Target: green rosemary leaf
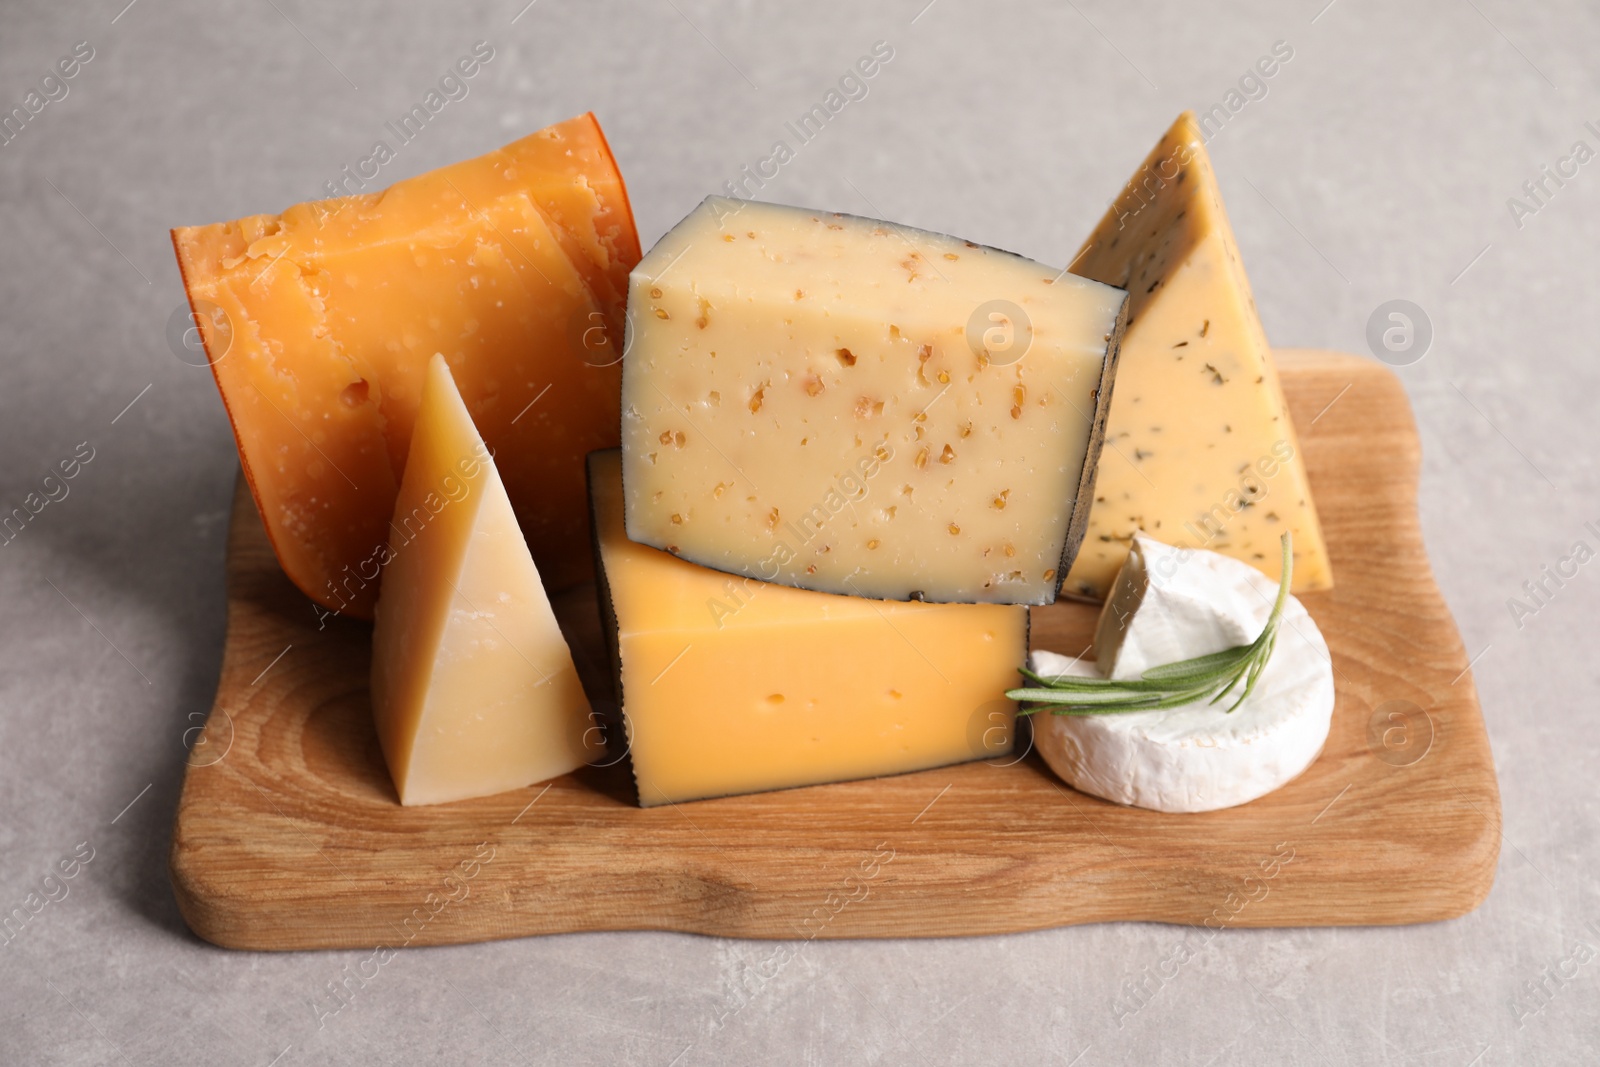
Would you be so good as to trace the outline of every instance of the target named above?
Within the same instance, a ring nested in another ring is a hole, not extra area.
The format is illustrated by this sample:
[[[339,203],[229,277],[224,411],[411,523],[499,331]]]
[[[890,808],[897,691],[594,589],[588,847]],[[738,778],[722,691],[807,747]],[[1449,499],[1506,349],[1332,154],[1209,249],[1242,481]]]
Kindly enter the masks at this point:
[[[1058,679],[1039,675],[1026,666],[1019,667],[1019,673],[1025,678],[1037,684],[1042,687],[1048,687]]]
[[[1025,704],[1018,713],[1025,715],[1044,710],[1063,715],[1110,714],[1169,709],[1205,700],[1214,705],[1237,693],[1224,712],[1232,713],[1253,693],[1273,653],[1292,582],[1292,537],[1287,531],[1282,536],[1282,571],[1276,599],[1260,635],[1250,644],[1148,669],[1136,680],[1115,680],[1094,676],[1045,677],[1023,666],[1018,672],[1034,685],[1007,691],[1007,697]]]
[[[1148,669],[1142,675],[1143,680],[1158,681],[1181,681],[1187,677],[1214,673],[1220,668],[1231,667],[1248,654],[1252,646],[1238,646],[1215,653]]]
[[[1101,677],[1068,675],[1057,678],[1039,678],[1035,684],[1039,687],[1061,692],[1101,692],[1109,688],[1124,689],[1131,692],[1160,693],[1188,684],[1185,680],[1180,680],[1176,684],[1146,680],[1111,681]]]
[[[1042,701],[1034,700],[1032,705],[1019,709],[1019,716],[1047,710],[1055,714],[1075,716],[1096,715],[1165,710],[1193,703],[1208,694],[1209,690],[1189,689],[1170,692],[1164,695],[1148,694],[1133,695],[1120,700],[1087,704],[1063,699],[1061,694],[1054,694],[1052,699]],[[1009,696],[1022,691],[1010,691]]]
[[[1043,703],[1057,703],[1067,705],[1108,705],[1133,702],[1151,702],[1161,699],[1164,694],[1116,689],[1106,689],[1091,691],[1064,691],[1052,687],[1044,689],[1016,689],[1008,691],[1007,696],[1011,699]]]

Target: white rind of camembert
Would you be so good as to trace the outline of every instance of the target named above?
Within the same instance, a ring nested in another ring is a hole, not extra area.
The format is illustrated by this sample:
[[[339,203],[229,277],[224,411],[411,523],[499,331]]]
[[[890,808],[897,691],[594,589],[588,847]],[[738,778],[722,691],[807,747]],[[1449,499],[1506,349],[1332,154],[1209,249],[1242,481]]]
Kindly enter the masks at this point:
[[[1247,803],[1283,786],[1304,771],[1318,756],[1328,735],[1335,698],[1331,659],[1325,639],[1298,599],[1291,597],[1286,604],[1274,651],[1252,694],[1230,714],[1231,695],[1215,705],[1204,701],[1160,711],[1071,716],[1039,711],[1032,716],[1036,747],[1054,772],[1075,789],[1116,802],[1166,812],[1210,811]],[[1219,634],[1240,633],[1246,643],[1262,632],[1276,594],[1276,583],[1248,564],[1204,550],[1175,549],[1141,537],[1144,560],[1126,576],[1133,587],[1123,599],[1120,666],[1131,666],[1130,649],[1180,641],[1179,660],[1216,651]],[[1095,662],[1040,650],[1030,653],[1030,668],[1042,677],[1099,675]],[[1193,609],[1203,602],[1213,606],[1215,618],[1197,621]],[[1106,610],[1111,616],[1119,599],[1115,590]],[[1170,565],[1179,570],[1151,581]],[[1133,676],[1158,663],[1145,662]]]

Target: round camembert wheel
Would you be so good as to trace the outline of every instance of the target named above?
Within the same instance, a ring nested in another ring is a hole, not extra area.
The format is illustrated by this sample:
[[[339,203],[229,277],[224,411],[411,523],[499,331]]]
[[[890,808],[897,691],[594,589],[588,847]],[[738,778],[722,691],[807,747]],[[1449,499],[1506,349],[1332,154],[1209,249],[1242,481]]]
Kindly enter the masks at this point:
[[[1073,788],[1117,802],[1166,812],[1201,812],[1243,804],[1279,788],[1303,772],[1319,755],[1329,730],[1335,698],[1331,658],[1324,638],[1300,602],[1292,596],[1286,604],[1274,651],[1252,694],[1230,714],[1231,695],[1215,705],[1204,701],[1164,710],[1076,716],[1037,711],[1032,716],[1036,747],[1050,767]],[[1207,654],[1254,640],[1265,624],[1277,591],[1276,583],[1248,564],[1204,550],[1176,549],[1140,534],[1103,612],[1096,645],[1109,653],[1110,662],[1099,664],[1046,651],[1031,652],[1030,668],[1046,678],[1059,675],[1134,677],[1157,664],[1134,652],[1161,649],[1168,662]]]

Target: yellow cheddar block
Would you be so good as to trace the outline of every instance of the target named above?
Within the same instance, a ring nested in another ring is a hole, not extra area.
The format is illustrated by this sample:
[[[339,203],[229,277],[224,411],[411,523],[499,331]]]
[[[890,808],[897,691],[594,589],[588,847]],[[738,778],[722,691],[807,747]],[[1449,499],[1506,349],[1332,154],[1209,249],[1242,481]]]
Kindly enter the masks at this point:
[[[1209,159],[1192,113],[1184,113],[1170,128],[1116,200],[1074,261],[1073,272],[1130,291],[1130,310],[1085,539],[1062,591],[1103,600],[1128,553],[1133,535],[1142,531],[1172,546],[1207,549],[1248,562],[1276,580],[1282,532],[1293,531],[1295,592],[1331,588],[1331,570],[1298,442]]]
[[[1027,651],[1028,609],[1019,606],[877,602],[731,577],[629,540],[624,528],[620,453],[607,450],[590,456],[589,470],[600,577],[601,608],[615,667],[640,802],[643,806],[894,774],[1003,754],[1011,750],[1015,705],[1002,699]]]
[[[536,559],[554,589],[576,584],[590,575],[582,457],[619,441],[619,355],[608,339],[617,335],[627,274],[640,255],[623,184],[594,117],[586,115],[538,132],[493,153],[405,180],[382,192],[298,205],[282,213],[172,231],[185,284],[265,527],[285,572],[306,594],[330,609],[369,618],[377,592],[378,558],[385,540],[430,355],[445,353],[476,424],[497,454],[503,478]]]
[[[478,433],[442,354],[429,362],[384,562],[382,590],[376,613],[371,689],[376,730],[402,804],[442,803],[514,789],[572,771],[603,752],[586,697],[495,464]]]

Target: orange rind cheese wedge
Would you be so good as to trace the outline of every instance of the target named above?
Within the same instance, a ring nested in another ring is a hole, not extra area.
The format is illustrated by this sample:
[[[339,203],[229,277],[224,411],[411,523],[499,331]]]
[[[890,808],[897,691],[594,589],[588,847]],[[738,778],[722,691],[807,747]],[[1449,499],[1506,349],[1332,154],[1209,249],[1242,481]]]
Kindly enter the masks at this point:
[[[307,596],[337,612],[368,619],[429,358],[442,353],[495,460],[540,571],[552,589],[578,584],[592,573],[583,457],[619,442],[620,320],[628,273],[641,255],[623,181],[594,116],[584,115],[530,135],[492,153],[400,182],[382,192],[300,204],[281,213],[174,230],[172,237],[192,309],[236,437],[243,468],[281,567]]]

